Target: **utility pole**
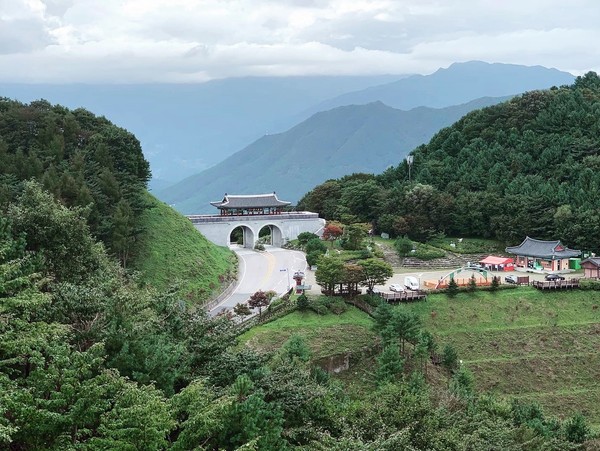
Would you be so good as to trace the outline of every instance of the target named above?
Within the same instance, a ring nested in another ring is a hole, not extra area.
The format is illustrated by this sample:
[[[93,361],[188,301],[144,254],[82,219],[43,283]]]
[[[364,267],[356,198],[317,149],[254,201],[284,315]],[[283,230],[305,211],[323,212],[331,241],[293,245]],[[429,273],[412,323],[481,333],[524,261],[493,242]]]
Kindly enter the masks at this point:
[[[414,155],[408,155],[406,158],[406,159],[408,166],[408,178],[410,184],[411,178],[411,169],[414,157],[412,156]]]

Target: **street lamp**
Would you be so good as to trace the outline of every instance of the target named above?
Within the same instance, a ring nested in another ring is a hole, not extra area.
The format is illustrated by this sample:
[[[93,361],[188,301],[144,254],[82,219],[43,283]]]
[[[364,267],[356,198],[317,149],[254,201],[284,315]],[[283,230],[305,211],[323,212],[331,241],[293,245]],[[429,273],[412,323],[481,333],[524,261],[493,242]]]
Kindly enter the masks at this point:
[[[287,274],[287,289],[289,292],[290,286],[290,279],[289,270],[288,268],[284,268],[279,270],[281,271],[279,272],[286,272]]]
[[[409,183],[411,180],[411,168],[413,163],[414,157],[413,155],[408,155],[406,158],[406,159],[408,166],[408,177]]]

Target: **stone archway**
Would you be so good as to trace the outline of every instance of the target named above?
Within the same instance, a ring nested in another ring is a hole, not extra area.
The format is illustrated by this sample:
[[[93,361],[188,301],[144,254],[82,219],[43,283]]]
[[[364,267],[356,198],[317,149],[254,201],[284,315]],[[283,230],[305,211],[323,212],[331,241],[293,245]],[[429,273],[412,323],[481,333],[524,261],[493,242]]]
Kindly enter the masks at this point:
[[[267,244],[276,247],[281,247],[284,243],[283,237],[283,233],[280,227],[274,224],[267,224],[262,226],[258,233],[258,239],[260,240],[263,238],[270,237],[262,244]]]
[[[245,248],[253,249],[256,241],[254,231],[250,227],[246,225],[241,224],[231,229],[228,235],[228,241],[229,245],[236,244],[240,245]]]

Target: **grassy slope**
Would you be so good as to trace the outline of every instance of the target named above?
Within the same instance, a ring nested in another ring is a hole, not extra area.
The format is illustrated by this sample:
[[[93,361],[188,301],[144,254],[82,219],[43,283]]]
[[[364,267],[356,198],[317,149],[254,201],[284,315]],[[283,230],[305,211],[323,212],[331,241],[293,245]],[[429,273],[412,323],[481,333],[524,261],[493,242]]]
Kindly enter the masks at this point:
[[[137,253],[130,267],[140,271],[142,281],[161,289],[177,283],[185,297],[192,302],[202,302],[221,289],[231,279],[235,266],[235,258],[232,252],[225,248],[214,245],[201,235],[185,217],[149,194],[148,201],[152,206],[142,215],[141,224],[144,230],[137,247]]]
[[[261,351],[271,351],[277,349],[293,334],[298,334],[304,337],[313,354],[313,358],[317,359],[352,351],[359,351],[373,344],[375,339],[375,334],[370,330],[372,321],[368,315],[351,306],[347,311],[339,315],[330,314],[324,315],[319,315],[313,312],[302,312],[296,311],[279,319],[251,329],[240,337],[240,343]]]
[[[537,401],[550,412],[563,417],[579,410],[596,425],[600,424],[600,362],[600,292],[584,291],[560,292],[540,292],[530,287],[493,293],[461,294],[451,301],[444,295],[432,295],[427,302],[399,306],[419,314],[428,329],[434,333],[442,343],[451,343],[456,347],[463,362],[475,373],[477,386],[481,389],[499,394]]]
[[[427,301],[397,306],[417,313],[422,319],[426,328],[435,334],[441,344],[450,343],[456,347],[462,360],[475,374],[477,388],[501,395],[539,402],[548,413],[564,417],[580,410],[598,428],[600,424],[600,347],[600,291],[541,292],[531,288],[520,288],[492,293],[459,294],[454,300],[442,295],[430,295]],[[316,358],[364,348],[373,343],[375,336],[370,330],[371,318],[359,311],[353,309],[340,316],[295,312],[283,318],[250,330],[241,337],[242,343],[258,349],[275,350],[294,332],[305,336]],[[367,358],[362,362],[357,362],[351,371],[339,375],[350,391],[359,393],[369,387],[370,379],[368,375],[373,370],[374,358]]]

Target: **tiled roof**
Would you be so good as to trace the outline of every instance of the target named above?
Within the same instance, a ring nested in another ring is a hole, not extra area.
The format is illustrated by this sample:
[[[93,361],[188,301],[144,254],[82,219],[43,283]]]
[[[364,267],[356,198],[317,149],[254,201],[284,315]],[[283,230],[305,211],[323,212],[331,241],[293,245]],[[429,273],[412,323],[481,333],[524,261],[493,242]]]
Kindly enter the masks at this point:
[[[531,238],[527,236],[523,242],[519,245],[506,248],[506,252],[519,255],[551,259],[559,259],[579,256],[582,251],[569,249],[563,246],[559,240],[555,241],[545,241]]]
[[[223,201],[209,202],[214,206],[218,208],[232,208],[239,209],[250,208],[281,207],[289,205],[292,202],[283,201],[279,200],[274,192],[269,194],[249,195],[231,195],[225,194]]]
[[[595,257],[597,258],[588,258],[584,260],[581,262],[582,264],[587,262],[591,262],[593,264],[597,267],[600,267],[600,257]]]

